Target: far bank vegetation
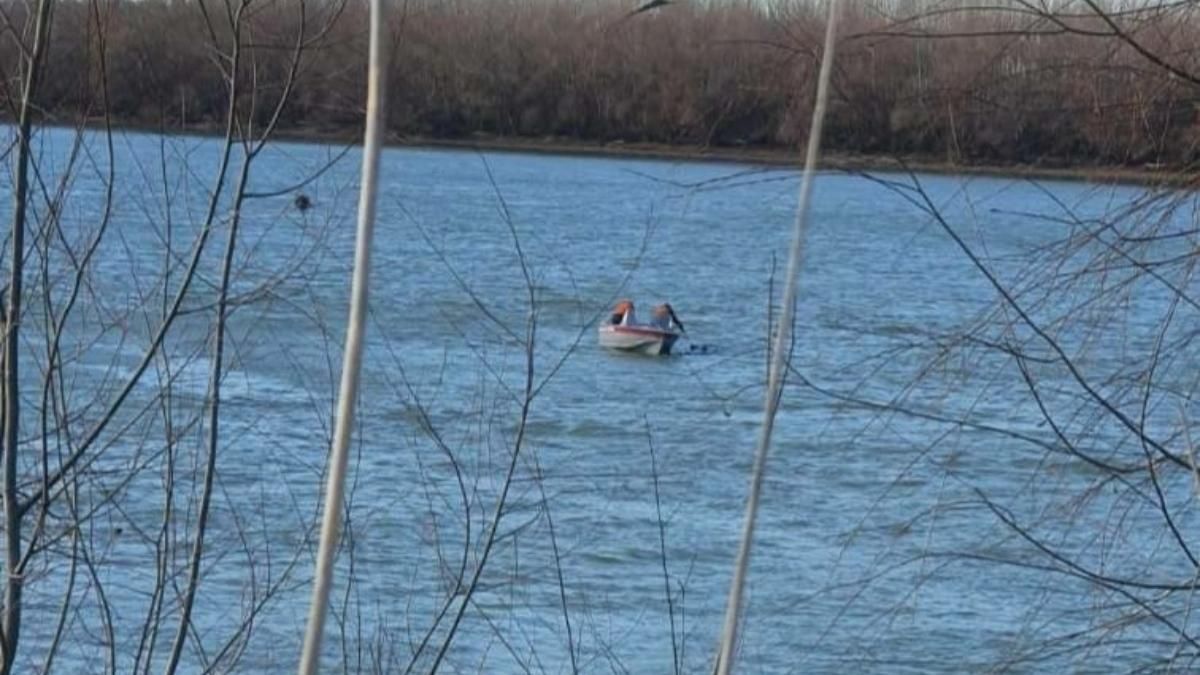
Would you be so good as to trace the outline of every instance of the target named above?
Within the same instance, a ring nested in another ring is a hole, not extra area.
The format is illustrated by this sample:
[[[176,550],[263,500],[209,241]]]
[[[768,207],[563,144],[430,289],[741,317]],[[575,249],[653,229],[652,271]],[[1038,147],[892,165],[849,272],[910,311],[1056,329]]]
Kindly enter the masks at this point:
[[[635,3],[618,0],[395,0],[390,29],[395,37],[390,75],[389,133],[394,137],[467,139],[481,136],[593,142],[657,143],[707,147],[795,148],[804,144],[822,27],[820,4],[798,0],[688,0],[623,19]],[[1105,4],[1108,16],[1100,16],[1085,3],[975,3],[873,1],[847,4],[827,129],[827,148],[835,153],[916,157],[954,163],[1069,165],[1184,165],[1196,161],[1200,121],[1197,113],[1199,18],[1193,3],[1141,3],[1135,11]],[[224,119],[225,84],[209,50],[210,17],[226,10],[215,0],[103,0],[107,22],[109,112],[119,123],[150,127],[203,129]],[[260,88],[273,86],[262,74],[277,70],[282,81],[300,20],[333,27],[310,40],[291,102],[280,121],[285,132],[348,136],[358,133],[365,87],[365,4],[329,0],[281,0],[256,6],[245,41],[254,54]],[[64,0],[55,4],[47,73],[38,103],[44,115],[70,125],[84,112],[98,116],[96,39],[86,40],[92,1]],[[24,4],[0,0],[13,25],[20,25]],[[0,109],[8,116],[14,91],[0,91]],[[1167,59],[1172,70],[1150,61],[1139,47]],[[0,63],[16,63],[15,53],[0,53]],[[0,50],[13,51],[13,41],[0,41]]]

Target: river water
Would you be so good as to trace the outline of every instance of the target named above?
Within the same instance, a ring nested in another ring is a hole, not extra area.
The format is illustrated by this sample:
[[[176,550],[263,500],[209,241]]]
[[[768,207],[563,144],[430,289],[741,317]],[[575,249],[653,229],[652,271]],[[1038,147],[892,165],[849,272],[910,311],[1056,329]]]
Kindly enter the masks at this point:
[[[468,582],[481,558],[501,493],[506,500],[486,565],[442,667],[450,672],[635,672],[701,672],[712,657],[729,583],[761,411],[769,316],[775,316],[797,193],[796,173],[737,165],[403,148],[384,152],[364,381],[327,664],[332,671],[404,672],[463,571]],[[1113,252],[1130,206],[1151,195],[1141,188],[955,176],[854,175],[827,172],[818,178],[800,282],[794,365],[776,427],[750,575],[741,661],[744,672],[951,672],[1068,667],[1077,672],[1124,670],[1176,655],[1185,669],[1197,650],[1134,602],[1039,549],[1036,541],[1092,570],[1161,582],[1194,579],[1141,473],[1123,483],[1063,449],[1068,446],[1139,468],[1144,449],[1080,381],[1131,417],[1142,420],[1142,376],[1159,340],[1165,343],[1142,425],[1175,451],[1184,447],[1183,420],[1194,419],[1196,308],[1172,301],[1171,287],[1194,293],[1191,197],[1162,193],[1143,205],[1144,227],[1173,236],[1137,244],[1159,278]],[[184,671],[287,672],[294,669],[310,590],[315,520],[340,359],[354,232],[358,152],[314,143],[270,145],[251,167],[236,248],[212,511]],[[160,671],[175,636],[205,466],[212,316],[240,155],[236,151],[210,240],[165,347],[95,443],[77,480],[78,503],[93,508],[74,546],[66,497],[51,512],[52,546],[33,560],[20,657],[31,671],[43,664],[65,595],[71,599],[57,670],[128,672],[147,661]],[[34,206],[42,219],[64,172],[61,237],[32,243],[51,250],[46,276],[30,271],[22,470],[28,494],[40,481],[44,437],[53,466],[86,434],[134,371],[177,288],[203,220],[221,149],[217,139],[117,133],[111,218],[64,336],[63,399],[72,411],[69,432],[39,433],[45,347],[44,288],[61,311],[72,281],[62,241],[86,242],[102,221],[108,162],[102,136],[89,134],[71,168],[72,131],[50,130],[37,137],[44,189]],[[617,297],[632,297],[641,311],[670,300],[689,335],[671,358],[630,357],[597,349],[593,323]],[[1190,475],[1167,464],[1160,485],[1185,542],[1199,544]],[[428,671],[459,606],[460,592],[416,659],[413,672]],[[508,490],[503,489],[520,423],[530,333],[534,391]],[[1009,303],[923,205],[934,208],[1014,300]],[[1188,635],[1200,627],[1179,599],[1155,606]],[[1031,323],[1064,347],[1078,378]],[[79,545],[92,551],[67,589]],[[160,631],[142,637],[158,603]],[[306,212],[292,204],[299,191],[312,199]]]

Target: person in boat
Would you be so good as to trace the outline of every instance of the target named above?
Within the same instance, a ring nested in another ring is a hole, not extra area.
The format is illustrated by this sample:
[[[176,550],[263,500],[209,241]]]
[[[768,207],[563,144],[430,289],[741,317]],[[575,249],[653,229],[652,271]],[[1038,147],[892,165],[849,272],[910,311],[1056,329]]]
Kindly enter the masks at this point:
[[[671,330],[671,317],[668,305],[664,303],[654,307],[652,311],[652,317],[650,323],[653,327],[665,330]]]
[[[669,303],[664,303],[655,307],[652,314],[651,325],[664,330],[684,330],[683,325],[678,319]]]
[[[634,306],[632,302],[628,300],[621,300],[616,304],[608,322],[612,325],[628,325],[634,323]]]

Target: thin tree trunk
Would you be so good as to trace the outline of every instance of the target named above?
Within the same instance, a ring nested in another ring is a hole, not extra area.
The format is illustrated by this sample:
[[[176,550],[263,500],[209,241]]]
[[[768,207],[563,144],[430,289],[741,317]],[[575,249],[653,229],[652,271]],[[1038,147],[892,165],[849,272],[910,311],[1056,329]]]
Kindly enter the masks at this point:
[[[301,675],[315,675],[319,669],[321,649],[332,581],[334,560],[340,539],[343,494],[355,408],[357,400],[367,314],[371,241],[373,236],[378,180],[378,166],[386,123],[385,108],[386,63],[387,49],[383,0],[370,0],[370,28],[368,90],[362,172],[350,309],[334,433],[329,461],[329,470],[323,509],[323,518],[309,615],[299,668]]]
[[[826,31],[804,169],[801,181],[779,325],[771,353],[772,358],[768,375],[763,423],[757,443],[741,538],[737,555],[715,667],[716,675],[731,675],[734,666],[743,591],[750,561],[760,494],[775,421],[787,369],[790,365],[792,332],[799,274],[803,259],[803,250],[812,185],[819,156],[823,119],[826,108],[837,26],[838,2],[831,0],[829,4]]]
[[[19,332],[23,277],[24,237],[26,226],[33,103],[37,89],[48,32],[52,0],[40,0],[36,18],[34,44],[30,53],[18,121],[18,142],[14,172],[14,211],[12,232],[11,269],[4,328],[3,373],[3,498],[6,548],[5,563],[6,580],[4,597],[3,634],[0,639],[3,650],[0,672],[6,675],[12,671],[20,632],[23,582],[21,566],[21,531],[22,511],[17,492],[17,449],[20,425],[19,358]]]

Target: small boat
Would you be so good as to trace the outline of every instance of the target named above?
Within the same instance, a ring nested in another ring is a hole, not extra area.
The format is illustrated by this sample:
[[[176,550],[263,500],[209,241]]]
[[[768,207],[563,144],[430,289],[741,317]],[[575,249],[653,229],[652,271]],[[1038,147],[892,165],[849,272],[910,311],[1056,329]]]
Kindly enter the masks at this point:
[[[668,355],[683,332],[683,325],[678,320],[669,304],[658,305],[654,310],[654,317],[650,323],[639,323],[635,320],[633,302],[623,299],[615,307],[608,321],[600,325],[598,329],[599,346],[611,349],[654,355]]]

